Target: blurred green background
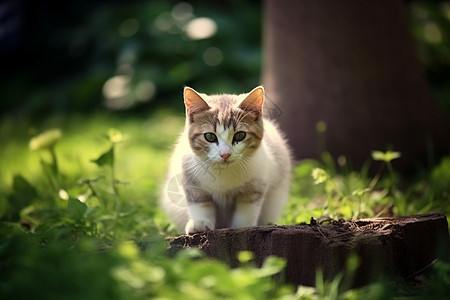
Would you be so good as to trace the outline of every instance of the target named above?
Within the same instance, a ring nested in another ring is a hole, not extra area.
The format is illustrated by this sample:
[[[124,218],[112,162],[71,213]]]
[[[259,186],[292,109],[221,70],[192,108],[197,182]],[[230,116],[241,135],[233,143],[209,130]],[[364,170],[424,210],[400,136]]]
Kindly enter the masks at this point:
[[[17,22],[16,26],[3,36],[2,59],[9,68],[2,68],[3,76],[1,93],[2,99],[1,106],[2,112],[30,116],[43,116],[56,113],[90,112],[101,109],[134,112],[149,112],[161,106],[165,107],[172,106],[179,108],[181,91],[184,85],[190,85],[205,92],[246,91],[259,84],[261,53],[261,27],[262,21],[260,1],[196,2],[191,4],[186,2],[153,0],[155,1],[69,1],[62,3],[54,1],[39,1],[30,3],[25,1],[12,1],[2,5],[5,10],[9,10],[10,14],[3,13],[3,28],[7,27],[9,23]]]
[[[174,106],[179,109],[180,91],[185,84],[205,92],[240,92],[249,90],[260,83],[262,26],[262,1],[251,1],[183,2],[162,0],[142,1],[83,1],[7,1],[1,5],[0,26],[0,55],[2,63],[1,114],[13,114],[17,117],[41,117],[56,113],[90,112],[100,110],[118,110],[136,113],[149,112],[160,107]],[[405,3],[419,58],[423,65],[433,93],[449,113],[450,41],[450,4],[446,1],[413,1]]]

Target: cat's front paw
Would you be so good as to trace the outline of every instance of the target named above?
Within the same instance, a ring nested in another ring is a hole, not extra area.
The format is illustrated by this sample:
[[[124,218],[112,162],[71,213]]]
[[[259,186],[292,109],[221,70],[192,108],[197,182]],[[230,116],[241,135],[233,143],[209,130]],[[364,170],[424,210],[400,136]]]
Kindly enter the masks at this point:
[[[189,220],[187,224],[186,223],[185,232],[187,234],[191,234],[199,232],[201,232],[209,230],[213,230],[216,228],[215,227],[214,223],[209,220],[191,220],[193,219]]]

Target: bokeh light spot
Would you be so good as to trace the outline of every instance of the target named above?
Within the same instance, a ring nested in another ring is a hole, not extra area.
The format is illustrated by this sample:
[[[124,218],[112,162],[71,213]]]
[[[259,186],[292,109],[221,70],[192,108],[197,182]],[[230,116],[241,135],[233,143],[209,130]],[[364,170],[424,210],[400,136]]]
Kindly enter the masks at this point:
[[[130,78],[127,76],[118,75],[120,76],[115,76],[106,81],[103,88],[103,93],[106,98],[117,98],[125,96],[129,93],[129,86]]]
[[[441,7],[442,11],[448,20],[450,20],[450,2],[445,2],[441,4]]]
[[[442,40],[442,35],[441,31],[439,27],[436,23],[432,22],[428,22],[424,27],[423,30],[425,39],[429,42],[435,44],[437,44],[441,42]]]
[[[136,34],[140,26],[138,20],[134,19],[133,17],[122,22],[120,26],[119,27],[119,35],[123,37],[130,37]]]
[[[322,133],[326,132],[327,128],[327,126],[326,122],[322,121],[318,121],[320,122],[317,122],[316,126],[316,130],[320,133]]]
[[[174,22],[172,16],[169,12],[165,12],[158,15],[158,16],[153,23],[155,27],[156,28],[161,31],[170,31],[174,25]]]
[[[151,100],[154,96],[156,92],[156,87],[154,83],[152,81],[148,80],[143,80],[138,83],[135,89],[135,96],[138,101],[145,102]]]
[[[210,66],[216,66],[220,64],[223,60],[223,53],[219,48],[213,47],[209,47],[211,48],[206,49],[203,54],[203,60],[205,63],[206,64]]]
[[[186,25],[185,30],[186,33],[189,38],[195,40],[206,39],[211,37],[215,35],[217,31],[217,26],[214,20],[211,19],[206,17],[199,17],[201,18],[196,18],[192,20]]]
[[[187,20],[193,16],[193,9],[192,5],[186,2],[180,2],[174,6],[172,10],[171,15],[175,20],[179,21],[183,21]]]
[[[123,75],[118,75],[111,78],[106,81],[103,87],[103,94],[105,98],[105,103],[104,101],[105,106],[111,109],[117,109],[115,110],[125,109],[131,106],[133,100],[129,97],[130,89],[130,84],[131,78],[127,76]]]

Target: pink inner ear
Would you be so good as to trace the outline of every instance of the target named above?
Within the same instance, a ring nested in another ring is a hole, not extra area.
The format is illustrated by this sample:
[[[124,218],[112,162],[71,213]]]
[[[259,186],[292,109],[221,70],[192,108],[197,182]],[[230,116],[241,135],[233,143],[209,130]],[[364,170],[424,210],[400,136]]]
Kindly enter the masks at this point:
[[[250,111],[260,115],[262,111],[262,108],[264,100],[264,90],[262,87],[258,87],[253,90],[241,103],[238,107],[246,111]]]
[[[191,114],[205,110],[209,109],[209,106],[194,89],[187,87],[184,90],[184,100],[186,108],[188,113]]]

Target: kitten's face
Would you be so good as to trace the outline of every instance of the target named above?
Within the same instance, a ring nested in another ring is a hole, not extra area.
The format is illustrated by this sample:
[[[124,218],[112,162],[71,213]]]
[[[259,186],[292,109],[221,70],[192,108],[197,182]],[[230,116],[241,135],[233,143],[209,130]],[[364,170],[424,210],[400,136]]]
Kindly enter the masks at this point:
[[[239,161],[243,161],[255,151],[260,145],[263,135],[262,107],[264,96],[264,91],[262,87],[258,87],[248,94],[238,95],[218,95],[210,96],[198,93],[194,90],[190,88],[185,88],[184,94],[187,116],[187,122],[190,144],[193,151],[196,155],[206,162],[229,164]]]

